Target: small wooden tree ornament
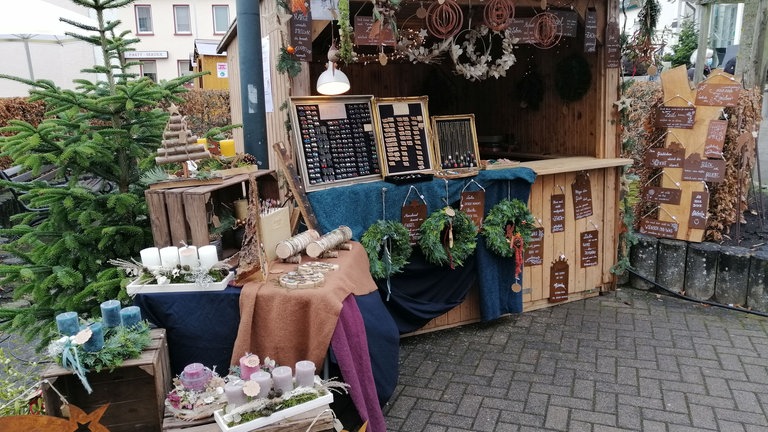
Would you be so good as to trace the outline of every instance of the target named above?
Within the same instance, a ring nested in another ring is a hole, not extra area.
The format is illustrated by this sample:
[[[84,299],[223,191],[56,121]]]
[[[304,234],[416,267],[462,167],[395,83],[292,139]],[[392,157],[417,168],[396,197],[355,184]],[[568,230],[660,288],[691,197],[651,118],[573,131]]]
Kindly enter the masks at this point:
[[[205,144],[201,144],[197,142],[197,137],[189,130],[184,116],[180,115],[178,108],[173,103],[169,108],[170,117],[163,134],[162,147],[157,149],[157,155],[155,159],[157,164],[162,164],[178,162],[193,161],[210,158],[211,154],[207,149]]]

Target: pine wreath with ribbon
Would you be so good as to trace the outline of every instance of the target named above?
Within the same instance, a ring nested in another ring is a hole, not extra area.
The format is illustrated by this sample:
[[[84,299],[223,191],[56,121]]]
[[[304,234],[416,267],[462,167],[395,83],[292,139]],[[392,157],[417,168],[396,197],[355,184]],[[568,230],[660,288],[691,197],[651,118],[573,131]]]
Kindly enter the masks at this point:
[[[407,264],[413,248],[410,243],[410,234],[408,230],[402,223],[395,221],[379,220],[368,228],[361,238],[361,243],[366,251],[370,262],[370,272],[374,279],[383,279],[402,271],[402,267]]]
[[[476,237],[478,229],[469,216],[464,212],[447,207],[434,212],[423,222],[420,228],[421,237],[419,241],[419,245],[427,261],[435,265],[443,265],[448,264],[452,269],[456,266],[462,266],[465,259],[474,252],[476,245]],[[448,215],[453,212],[453,216]]]
[[[510,200],[502,200],[493,207],[485,218],[483,224],[482,232],[489,250],[500,256],[508,258],[514,256],[514,248],[510,243],[512,240],[510,234],[521,237],[524,245],[528,242],[534,228],[535,220],[525,203],[517,199]],[[506,232],[511,227],[511,233]]]

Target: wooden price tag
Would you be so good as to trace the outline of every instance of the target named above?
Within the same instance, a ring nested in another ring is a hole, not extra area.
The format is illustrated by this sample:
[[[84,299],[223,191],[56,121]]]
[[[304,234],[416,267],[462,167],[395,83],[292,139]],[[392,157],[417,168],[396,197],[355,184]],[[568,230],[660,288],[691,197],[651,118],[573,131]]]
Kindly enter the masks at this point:
[[[396,39],[390,26],[381,26],[382,20],[376,20],[371,16],[356,15],[354,18],[354,41],[356,46],[368,45],[369,46],[394,46],[396,43]]]
[[[696,110],[696,107],[686,107],[664,106],[662,105],[657,108],[657,112],[656,123],[658,127],[667,128],[679,128],[690,129],[694,127]]]
[[[479,191],[466,191],[461,193],[460,210],[467,214],[479,229],[482,225],[484,216],[485,192],[481,190]]]
[[[551,196],[551,233],[564,232],[565,230],[565,194],[556,194]]]
[[[639,231],[644,234],[648,234],[657,237],[670,238],[675,239],[677,235],[679,224],[675,222],[662,221],[657,219],[647,218],[641,218]]]
[[[678,142],[673,142],[666,148],[652,148],[647,151],[644,162],[646,167],[653,168],[681,168],[685,155],[685,150]]]
[[[562,302],[568,299],[569,267],[567,260],[563,257],[561,257],[553,263],[550,269],[550,280],[549,287],[550,289],[548,303],[555,303]]]
[[[659,187],[644,187],[642,195],[644,200],[652,202],[677,205],[680,204],[682,192],[680,189]]]
[[[576,220],[588,217],[593,215],[591,188],[591,183],[589,177],[586,173],[578,173],[572,185],[571,191],[572,189],[574,212],[574,216]]]
[[[689,228],[698,229],[705,229],[708,216],[708,207],[709,193],[705,191],[693,191],[692,196],[688,224]]]
[[[606,58],[606,68],[617,68],[621,66],[621,52],[620,35],[619,24],[615,21],[611,21],[606,26],[605,46]]]
[[[584,53],[592,53],[596,52],[597,38],[597,12],[594,7],[590,7],[586,11],[585,16]]]
[[[543,248],[544,228],[535,228],[531,233],[530,240],[526,246],[524,257],[524,264],[528,266],[535,266],[542,265],[543,261]]]
[[[722,152],[728,124],[728,120],[710,120],[707,134],[705,142],[704,156],[708,158],[723,158]]]
[[[427,213],[427,205],[421,202],[414,200],[401,208],[401,222],[409,231],[411,245],[416,245],[420,237],[419,229],[423,222],[425,221]]]
[[[731,107],[736,106],[742,89],[742,85],[738,83],[732,84],[711,84],[704,81],[697,86],[697,91],[695,104],[703,106],[716,106]]]
[[[580,235],[580,262],[582,268],[590,267],[598,265],[599,239],[599,232],[595,229],[590,231],[582,232]]]

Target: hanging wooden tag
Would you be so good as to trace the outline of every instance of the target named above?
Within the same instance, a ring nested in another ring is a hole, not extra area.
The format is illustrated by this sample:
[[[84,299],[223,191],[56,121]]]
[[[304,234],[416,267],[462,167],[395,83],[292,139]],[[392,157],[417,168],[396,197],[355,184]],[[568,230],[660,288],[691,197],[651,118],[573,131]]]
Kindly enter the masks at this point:
[[[725,160],[719,159],[702,159],[700,153],[693,153],[683,161],[683,167],[682,180],[689,181],[724,182],[726,166]]]
[[[461,193],[460,210],[468,215],[478,228],[482,226],[482,222],[484,217],[485,195],[485,191],[479,190],[477,191],[465,191]]]
[[[641,218],[639,229],[640,233],[651,235],[655,237],[669,238],[673,239],[677,237],[677,235],[679,224],[675,222],[663,221],[651,218]]]
[[[727,129],[728,124],[728,120],[710,120],[707,134],[705,142],[704,156],[708,158],[723,158],[722,152]]]
[[[599,249],[599,233],[597,229],[580,233],[580,260],[582,268],[590,267],[598,265]]]
[[[657,126],[663,128],[679,128],[690,129],[694,127],[696,110],[696,107],[686,106],[667,106],[661,105],[657,107],[656,124]]]
[[[569,270],[569,266],[564,256],[562,256],[556,261],[554,261],[550,269],[549,298],[549,303],[555,303],[562,302],[568,299]]]
[[[574,212],[574,216],[576,220],[588,217],[593,215],[592,204],[591,183],[588,175],[582,172],[576,175],[576,177],[572,185],[572,189]]]
[[[299,61],[310,61],[312,57],[312,18],[310,10],[303,11],[297,11],[293,12],[290,22],[290,29],[291,45],[295,48],[294,55]]]
[[[706,191],[694,191],[692,194],[688,226],[694,229],[705,229],[708,216],[708,207],[709,193]]]
[[[643,188],[643,200],[653,202],[659,203],[679,205],[681,200],[682,191],[681,189],[658,187],[647,186]]]
[[[551,233],[564,232],[565,230],[565,194],[556,194],[551,196]]]
[[[672,142],[669,147],[663,148],[652,148],[647,151],[644,161],[646,167],[653,168],[681,168],[685,155],[685,149],[680,143]]]
[[[543,248],[544,228],[540,227],[534,229],[531,233],[529,241],[525,249],[525,258],[524,263],[528,266],[533,266],[542,265],[543,261],[542,254],[543,256]]]
[[[732,107],[737,105],[742,86],[740,83],[728,84],[713,84],[703,81],[697,87],[697,91],[695,104],[701,106],[713,106]]]
[[[621,51],[620,34],[619,23],[615,21],[611,21],[606,25],[605,32],[605,42],[606,64],[606,68],[617,68],[621,66]]]
[[[589,7],[586,11],[584,21],[585,19],[584,50],[585,53],[592,53],[596,52],[597,37],[597,10],[593,7]]]
[[[419,229],[423,222],[425,221],[427,213],[427,206],[422,202],[415,200],[401,208],[401,223],[409,230],[411,246],[417,244],[420,237]]]

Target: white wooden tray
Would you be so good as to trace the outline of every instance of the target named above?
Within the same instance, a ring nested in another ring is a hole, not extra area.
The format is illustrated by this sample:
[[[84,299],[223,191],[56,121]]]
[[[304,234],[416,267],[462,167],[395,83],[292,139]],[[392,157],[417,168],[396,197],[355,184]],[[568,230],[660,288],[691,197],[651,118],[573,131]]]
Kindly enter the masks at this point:
[[[234,272],[230,272],[222,281],[209,283],[206,285],[201,285],[193,283],[173,284],[158,285],[156,284],[139,284],[136,279],[126,286],[127,293],[132,296],[137,294],[158,293],[175,293],[186,292],[209,291],[220,291],[225,289],[234,276]]]
[[[234,426],[228,427],[222,416],[224,415],[223,410],[218,410],[214,412],[214,418],[220,429],[225,432],[249,432],[262,427],[293,417],[300,418],[308,418],[309,414],[315,415],[321,410],[327,407],[333,400],[333,396],[330,392],[316,399],[288,408],[278,411],[267,417],[258,418],[251,421]]]

